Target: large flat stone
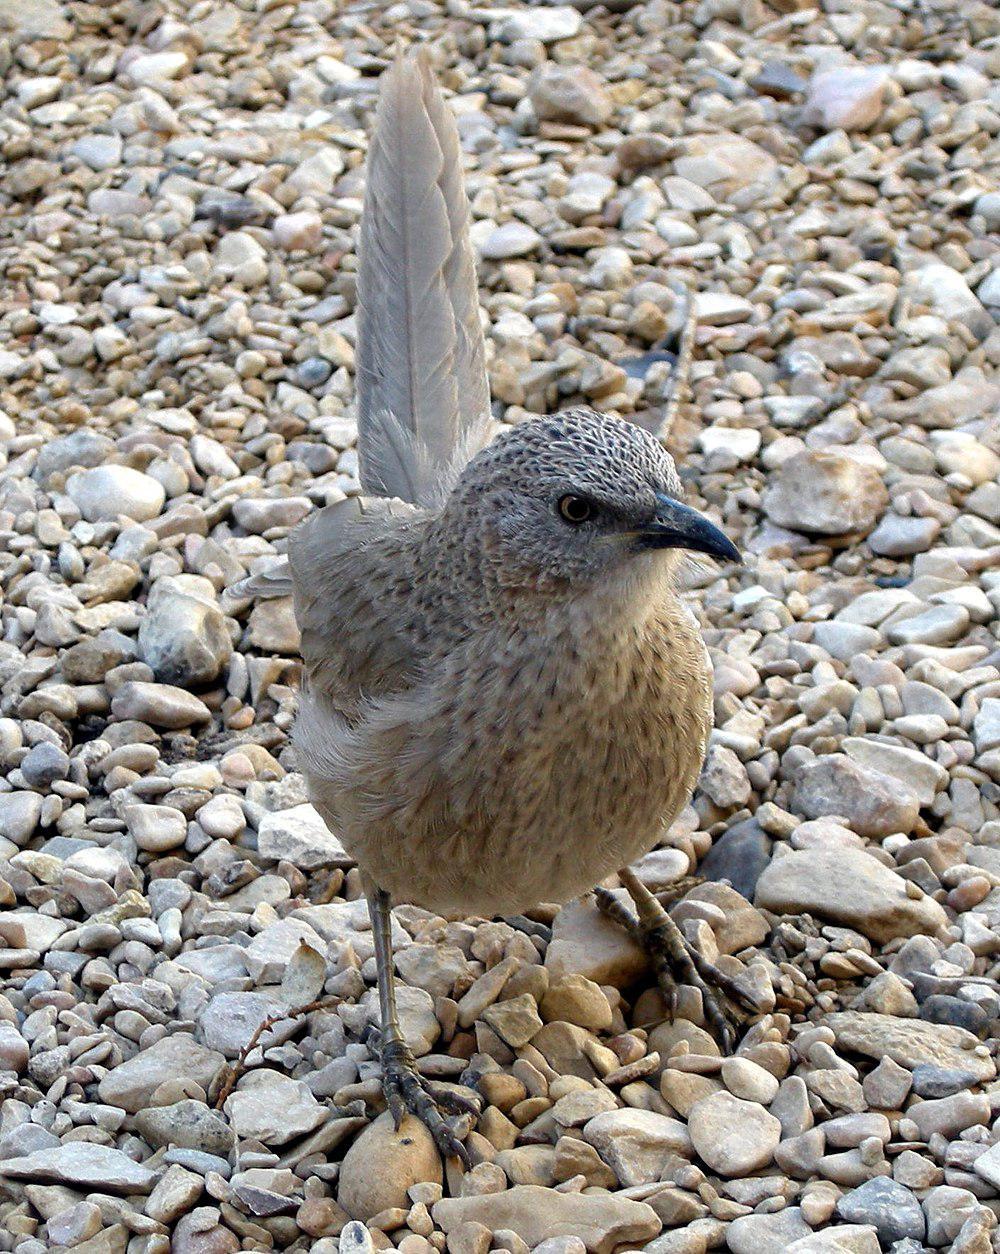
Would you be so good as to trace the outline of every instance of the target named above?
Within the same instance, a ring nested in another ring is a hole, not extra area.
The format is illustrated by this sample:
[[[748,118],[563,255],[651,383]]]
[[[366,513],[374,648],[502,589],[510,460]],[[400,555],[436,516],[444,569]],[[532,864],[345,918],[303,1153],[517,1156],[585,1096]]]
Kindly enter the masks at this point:
[[[207,1091],[225,1061],[222,1053],[199,1044],[189,1033],[177,1033],[162,1039],[107,1073],[99,1083],[98,1092],[101,1101],[135,1114],[146,1106],[155,1089],[166,1080],[193,1080]]]
[[[900,1065],[912,1069],[920,1064],[929,1063],[948,1068],[955,1068],[975,1074],[978,1082],[994,1079],[996,1069],[993,1059],[972,1051],[981,1043],[971,1032],[956,1026],[930,1023],[919,1019],[905,1019],[883,1014],[844,1011],[829,1014],[822,1020],[835,1034],[839,1047],[879,1060],[887,1056]]]
[[[20,1179],[38,1181],[53,1181],[88,1190],[109,1190],[126,1193],[149,1193],[157,1177],[151,1169],[135,1161],[119,1150],[89,1142],[72,1142],[11,1158],[0,1164],[0,1175]]]
[[[815,847],[776,856],[758,879],[755,897],[755,905],[780,913],[810,913],[860,930],[875,941],[885,942],[895,937],[937,932],[947,924],[947,917],[942,907],[930,897],[911,898],[907,894],[905,881],[891,869],[863,850],[845,847],[833,849]]]

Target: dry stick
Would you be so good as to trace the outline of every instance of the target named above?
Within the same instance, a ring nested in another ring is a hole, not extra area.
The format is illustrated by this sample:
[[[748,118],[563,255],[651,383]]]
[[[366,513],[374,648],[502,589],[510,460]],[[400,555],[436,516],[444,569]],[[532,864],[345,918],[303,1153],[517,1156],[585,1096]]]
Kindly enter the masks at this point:
[[[677,357],[671,377],[662,417],[656,435],[660,442],[666,446],[670,441],[677,412],[687,390],[693,353],[697,319],[694,293],[685,285],[677,281],[670,281],[669,285],[685,302],[685,318],[679,340]]]
[[[246,1044],[241,1050],[234,1064],[228,1068],[224,1081],[215,1102],[215,1109],[221,1109],[246,1069],[248,1057],[256,1047],[264,1033],[280,1022],[341,1004],[343,999],[337,995],[320,998],[302,1006],[268,1016],[257,1027]]]

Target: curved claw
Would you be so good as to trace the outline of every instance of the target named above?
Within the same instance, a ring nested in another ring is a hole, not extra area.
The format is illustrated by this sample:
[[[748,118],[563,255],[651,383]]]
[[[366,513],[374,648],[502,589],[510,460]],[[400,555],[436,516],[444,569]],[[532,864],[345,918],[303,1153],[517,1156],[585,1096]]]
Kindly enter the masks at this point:
[[[737,1007],[751,1014],[762,1013],[753,994],[727,973],[706,959],[687,939],[659,901],[626,869],[620,875],[635,903],[639,917],[635,918],[612,893],[600,888],[596,890],[597,905],[603,913],[631,933],[650,956],[657,979],[665,998],[667,1016],[672,1022],[677,1010],[677,983],[690,984],[700,991],[705,1020],[725,1053],[732,1053],[736,1044]]]
[[[457,1116],[466,1115],[476,1118],[481,1114],[482,1108],[481,1104],[475,1097],[468,1097],[442,1084],[428,1081],[424,1081],[425,1087],[432,1095],[438,1105],[447,1109],[449,1113]]]
[[[397,1131],[406,1113],[410,1113],[420,1120],[430,1132],[440,1153],[446,1158],[457,1157],[467,1171],[472,1167],[467,1149],[452,1126],[442,1116],[439,1106],[461,1114],[479,1115],[478,1105],[421,1077],[417,1071],[414,1058],[405,1044],[396,1040],[389,1040],[383,1043],[381,1051],[383,1092]]]

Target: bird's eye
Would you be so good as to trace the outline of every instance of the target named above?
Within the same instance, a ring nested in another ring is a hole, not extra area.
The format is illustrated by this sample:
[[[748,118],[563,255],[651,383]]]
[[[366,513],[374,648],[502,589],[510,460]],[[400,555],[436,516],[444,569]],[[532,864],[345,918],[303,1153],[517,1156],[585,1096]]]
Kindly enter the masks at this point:
[[[595,509],[591,502],[582,497],[574,495],[565,495],[558,501],[558,508],[560,515],[566,522],[576,525],[587,521],[594,516]]]

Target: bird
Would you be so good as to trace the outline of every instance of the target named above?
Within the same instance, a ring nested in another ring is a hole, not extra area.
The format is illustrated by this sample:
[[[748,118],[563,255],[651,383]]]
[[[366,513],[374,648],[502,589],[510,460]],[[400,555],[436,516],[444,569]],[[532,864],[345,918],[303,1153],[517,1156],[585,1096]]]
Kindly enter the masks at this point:
[[[607,892],[600,900],[609,913],[640,931],[667,981],[694,983],[702,990],[706,1014],[721,1033],[731,1032],[732,1002],[752,1010],[753,995],[704,959],[628,865],[656,845],[693,793],[712,725],[711,668],[698,626],[676,591],[678,571],[689,552],[735,563],[740,552],[720,527],[685,503],[675,462],[654,435],[616,416],[579,406],[495,433],[458,132],[425,52],[397,59],[382,75],[369,154],[358,247],[356,372],[360,493],[315,511],[290,534],[286,563],[251,576],[238,590],[241,596],[292,595],[305,672],[292,742],[313,806],[358,863],[372,922],[381,1023],[379,1050],[385,1100],[398,1125],[407,1111],[424,1121],[442,1154],[469,1160],[458,1129],[475,1104],[420,1076],[397,1014],[390,927],[391,905],[409,902],[446,916],[514,916],[542,903],[567,903],[616,873],[639,910],[636,920]]]

